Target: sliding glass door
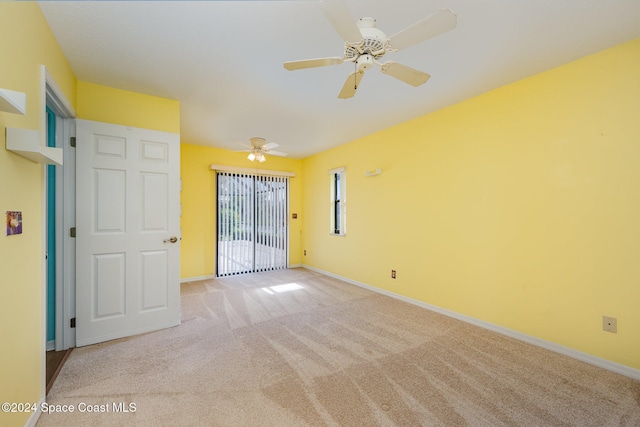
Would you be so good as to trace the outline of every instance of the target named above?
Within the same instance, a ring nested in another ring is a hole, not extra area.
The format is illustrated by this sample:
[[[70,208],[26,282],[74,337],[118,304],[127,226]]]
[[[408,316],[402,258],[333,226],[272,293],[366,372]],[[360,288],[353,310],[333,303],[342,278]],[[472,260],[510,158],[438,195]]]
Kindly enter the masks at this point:
[[[216,273],[217,277],[254,272],[288,268],[288,177],[274,176],[260,176],[247,174],[226,172],[217,172],[217,254]]]

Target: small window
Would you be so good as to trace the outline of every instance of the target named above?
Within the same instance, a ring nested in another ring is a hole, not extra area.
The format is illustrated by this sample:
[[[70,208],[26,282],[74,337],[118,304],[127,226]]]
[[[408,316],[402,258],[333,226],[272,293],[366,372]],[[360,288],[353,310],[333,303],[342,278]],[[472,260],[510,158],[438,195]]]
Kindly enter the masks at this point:
[[[343,166],[342,168],[333,169],[329,171],[331,187],[331,234],[336,235],[346,235],[346,170]]]

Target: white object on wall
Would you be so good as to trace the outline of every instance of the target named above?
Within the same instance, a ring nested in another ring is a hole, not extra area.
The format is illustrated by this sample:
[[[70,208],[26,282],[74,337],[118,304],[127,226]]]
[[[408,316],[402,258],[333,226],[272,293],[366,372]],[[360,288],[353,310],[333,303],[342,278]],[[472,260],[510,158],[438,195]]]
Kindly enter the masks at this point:
[[[381,168],[377,168],[374,170],[370,171],[366,171],[366,173],[365,173],[367,177],[379,175],[382,173],[382,169]]]
[[[19,92],[6,89],[0,88],[0,111],[24,115],[26,112],[26,94],[22,92]]]
[[[36,130],[32,130],[6,127],[6,149],[22,156],[36,163],[51,164],[62,166],[63,162],[63,148],[47,147],[40,145],[40,132]]]

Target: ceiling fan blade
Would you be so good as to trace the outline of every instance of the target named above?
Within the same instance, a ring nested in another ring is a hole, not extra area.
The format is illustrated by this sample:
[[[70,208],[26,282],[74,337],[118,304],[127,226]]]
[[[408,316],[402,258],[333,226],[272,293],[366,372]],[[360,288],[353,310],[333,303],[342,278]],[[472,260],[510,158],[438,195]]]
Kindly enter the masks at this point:
[[[301,69],[318,67],[341,64],[343,62],[343,58],[335,57],[329,57],[325,58],[312,59],[295,61],[284,62],[284,68],[291,71]]]
[[[362,78],[364,75],[364,71],[357,71],[350,74],[346,80],[344,85],[337,98],[345,99],[350,98],[354,96]]]
[[[425,83],[430,77],[430,75],[426,73],[392,61],[389,61],[381,65],[381,71],[386,74],[396,78],[410,85],[417,87]]]
[[[406,48],[455,28],[457,21],[457,15],[449,9],[443,9],[435,13],[402,30],[389,38],[389,43],[392,48],[398,50]]]
[[[278,144],[274,142],[268,142],[270,143],[266,143],[263,147],[265,150],[269,150],[273,148],[279,147],[279,144]]]
[[[277,151],[273,151],[270,150],[266,151],[266,154],[278,156],[284,157],[288,156],[288,154],[284,152]]]
[[[359,42],[363,39],[362,35],[351,14],[344,0],[323,0],[319,4],[324,13],[326,18],[341,37],[347,42],[355,43]]]

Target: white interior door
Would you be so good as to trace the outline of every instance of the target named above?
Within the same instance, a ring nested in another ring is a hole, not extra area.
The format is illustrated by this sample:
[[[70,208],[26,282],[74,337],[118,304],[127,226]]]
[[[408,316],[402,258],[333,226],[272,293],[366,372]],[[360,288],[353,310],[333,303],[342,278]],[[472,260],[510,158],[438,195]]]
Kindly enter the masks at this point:
[[[175,134],[77,119],[76,133],[76,345],[81,346],[174,326],[180,324],[179,261],[179,195],[180,189],[179,166],[179,135]]]

